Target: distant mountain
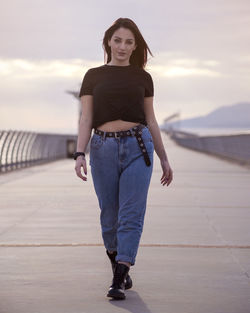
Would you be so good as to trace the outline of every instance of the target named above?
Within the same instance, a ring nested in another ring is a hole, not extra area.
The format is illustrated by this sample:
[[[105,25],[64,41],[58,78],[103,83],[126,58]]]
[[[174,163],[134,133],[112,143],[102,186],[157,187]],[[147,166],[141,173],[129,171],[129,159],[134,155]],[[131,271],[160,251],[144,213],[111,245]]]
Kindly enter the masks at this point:
[[[225,128],[250,128],[250,102],[243,102],[235,104],[228,106],[223,106],[217,109],[206,115],[198,117],[185,119],[174,122],[169,122],[165,125],[176,127],[180,126],[184,128],[185,127],[198,127],[205,128],[209,127],[220,128],[220,127]]]

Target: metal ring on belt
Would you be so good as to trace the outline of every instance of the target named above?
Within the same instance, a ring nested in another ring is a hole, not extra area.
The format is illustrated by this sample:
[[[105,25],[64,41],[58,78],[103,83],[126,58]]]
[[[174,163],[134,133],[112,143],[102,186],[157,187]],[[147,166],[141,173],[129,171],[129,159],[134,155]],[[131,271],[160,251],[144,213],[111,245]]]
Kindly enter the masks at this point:
[[[143,154],[146,165],[150,167],[151,163],[149,156],[142,138],[142,132],[141,130],[145,127],[147,126],[140,124],[139,125],[132,128],[130,130],[113,132],[106,132],[96,129],[94,129],[94,133],[98,135],[103,136],[103,138],[108,137],[113,137],[118,138],[116,137],[130,136],[134,136],[134,134],[136,138],[139,146]]]

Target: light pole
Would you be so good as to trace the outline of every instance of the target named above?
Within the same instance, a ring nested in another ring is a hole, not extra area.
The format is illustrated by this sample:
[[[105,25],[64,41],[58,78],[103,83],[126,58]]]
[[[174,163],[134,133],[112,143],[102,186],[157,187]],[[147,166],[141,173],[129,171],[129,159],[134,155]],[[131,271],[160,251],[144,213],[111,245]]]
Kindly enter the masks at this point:
[[[81,102],[79,96],[79,92],[74,91],[66,90],[66,93],[73,95],[78,101],[78,113],[79,111],[78,120],[78,132],[79,130],[79,125],[82,111]]]

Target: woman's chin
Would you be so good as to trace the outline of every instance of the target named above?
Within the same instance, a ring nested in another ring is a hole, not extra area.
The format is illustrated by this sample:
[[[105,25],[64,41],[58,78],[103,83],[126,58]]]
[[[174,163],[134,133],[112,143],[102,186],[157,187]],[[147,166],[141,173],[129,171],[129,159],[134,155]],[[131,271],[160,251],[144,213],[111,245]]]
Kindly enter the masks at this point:
[[[116,58],[121,61],[121,60],[124,61],[127,59],[127,56],[123,55],[117,55]]]

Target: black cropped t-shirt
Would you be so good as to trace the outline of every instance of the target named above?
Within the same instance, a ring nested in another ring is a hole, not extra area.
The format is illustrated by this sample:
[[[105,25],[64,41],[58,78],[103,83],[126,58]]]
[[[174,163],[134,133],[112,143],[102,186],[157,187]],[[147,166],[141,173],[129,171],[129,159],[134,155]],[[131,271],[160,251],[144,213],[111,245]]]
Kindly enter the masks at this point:
[[[120,119],[126,121],[142,123],[142,124],[147,125],[144,112],[144,97],[152,97],[154,94],[154,89],[152,77],[148,72],[132,64],[125,66],[109,65],[105,64],[98,67],[91,68],[85,73],[80,90],[79,97],[86,95],[93,95],[93,117],[92,128],[97,128],[101,125],[109,121]]]

